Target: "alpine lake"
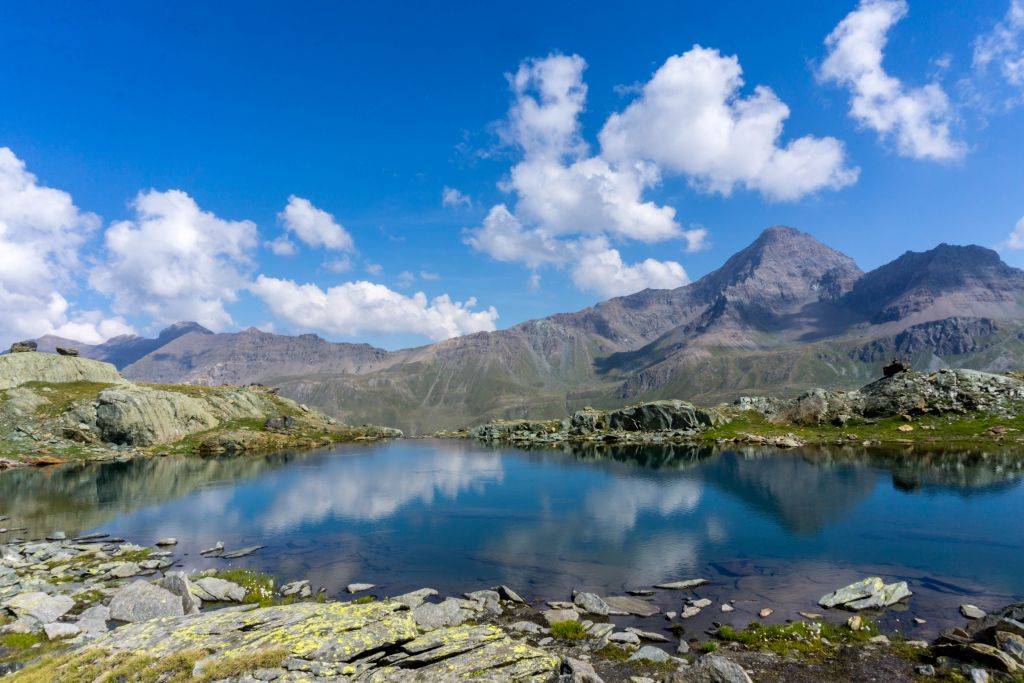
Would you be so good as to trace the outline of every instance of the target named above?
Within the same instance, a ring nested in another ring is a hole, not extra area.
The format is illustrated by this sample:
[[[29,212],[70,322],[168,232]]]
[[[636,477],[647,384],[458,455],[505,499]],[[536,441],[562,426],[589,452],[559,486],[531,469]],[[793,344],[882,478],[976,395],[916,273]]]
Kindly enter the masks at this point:
[[[467,440],[408,439],[367,445],[343,445],[319,451],[233,458],[161,457],[0,473],[0,515],[10,516],[0,537],[40,537],[58,530],[74,535],[102,532],[143,545],[174,536],[184,569],[244,567],[273,573],[279,583],[304,578],[336,597],[352,582],[374,583],[379,597],[428,586],[450,595],[505,583],[532,602],[569,599],[574,588],[609,595],[683,579],[708,579],[695,593],[719,603],[731,602],[734,611],[706,610],[692,620],[694,631],[710,627],[712,621],[744,626],[766,607],[775,611],[768,621],[796,620],[798,611],[833,612],[838,620],[850,614],[817,607],[821,595],[870,575],[908,582],[914,596],[872,618],[913,638],[931,638],[942,628],[962,622],[956,607],[967,602],[988,610],[1024,598],[1024,458],[1015,452],[900,451],[846,447],[792,449],[664,446],[572,448],[530,451],[482,446]],[[265,546],[253,554],[229,560],[199,554],[220,540],[229,548]],[[657,591],[652,599],[665,611],[680,609],[680,591]]]

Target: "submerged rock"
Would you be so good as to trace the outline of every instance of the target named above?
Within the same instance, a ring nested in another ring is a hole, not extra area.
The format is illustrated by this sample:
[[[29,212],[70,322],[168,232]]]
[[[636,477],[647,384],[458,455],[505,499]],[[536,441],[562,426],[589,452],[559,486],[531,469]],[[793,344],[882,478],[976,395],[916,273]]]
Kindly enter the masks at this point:
[[[656,606],[648,602],[638,598],[629,596],[609,596],[604,598],[605,602],[610,606],[613,611],[618,613],[646,617],[652,616],[659,613],[660,609]]]
[[[839,589],[818,599],[819,605],[828,608],[844,605],[844,604],[869,597],[880,591],[884,588],[884,583],[880,577],[870,577]]]

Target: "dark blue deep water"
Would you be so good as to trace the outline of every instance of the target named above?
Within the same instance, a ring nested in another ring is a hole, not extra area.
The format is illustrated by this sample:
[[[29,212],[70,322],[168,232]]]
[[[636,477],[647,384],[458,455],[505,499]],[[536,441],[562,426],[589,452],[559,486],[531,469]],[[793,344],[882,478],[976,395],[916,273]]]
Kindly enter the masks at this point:
[[[796,609],[812,609],[821,594],[869,574],[909,581],[914,593],[908,612],[936,624],[955,618],[955,606],[966,600],[990,608],[1024,596],[1024,467],[1016,454],[912,453],[854,450],[749,451],[661,447],[552,451],[494,449],[463,441],[406,440],[374,445],[344,446],[313,453],[227,459],[165,458],[0,474],[0,513],[12,516],[4,525],[29,527],[23,535],[103,531],[143,544],[174,535],[186,567],[225,566],[227,561],[202,558],[197,552],[221,539],[230,548],[259,544],[267,548],[234,564],[269,570],[281,579],[307,578],[335,594],[350,581],[378,583],[383,594],[430,585],[450,594],[505,583],[532,599],[565,599],[574,587],[610,594],[663,581],[700,576],[712,580],[702,596],[737,600],[737,617],[769,605],[788,617]]]

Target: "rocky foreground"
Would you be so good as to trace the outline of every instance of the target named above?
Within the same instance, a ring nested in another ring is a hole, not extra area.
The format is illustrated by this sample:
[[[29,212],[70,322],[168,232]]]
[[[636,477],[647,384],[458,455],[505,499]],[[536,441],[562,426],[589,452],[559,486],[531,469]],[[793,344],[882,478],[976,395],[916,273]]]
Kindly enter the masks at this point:
[[[373,584],[350,584],[348,601],[329,599],[303,579],[276,586],[269,576],[228,568],[188,574],[175,569],[174,539],[162,539],[148,548],[98,534],[67,540],[58,531],[48,539],[10,542],[0,546],[0,675],[12,681],[441,681],[452,680],[601,682],[747,683],[751,681],[972,680],[1018,680],[1024,665],[1024,604],[989,615],[968,604],[960,608],[969,625],[946,632],[933,645],[880,633],[867,616],[912,598],[906,584],[873,577],[821,596],[822,613],[799,612],[800,621],[752,625],[741,631],[723,624],[703,634],[687,633],[686,622],[702,610],[732,612],[732,605],[699,598],[703,579],[688,579],[632,590],[630,595],[604,596],[578,590],[565,601],[533,606],[511,587],[499,586],[444,599],[428,588],[386,598]],[[659,590],[679,595],[679,612],[663,613],[648,598]],[[203,554],[228,560],[255,549],[230,550],[218,545]],[[769,619],[772,609],[763,609],[760,618]]]
[[[0,356],[0,469],[30,465],[49,465],[71,460],[105,460],[160,453],[231,454],[323,446],[338,441],[371,440],[400,436],[400,431],[381,427],[350,427],[260,385],[211,387],[138,384],[123,379],[111,364],[70,356],[24,351]]]
[[[612,410],[582,409],[564,420],[497,420],[460,432],[441,432],[439,436],[473,438],[485,443],[505,443],[520,446],[602,443],[640,444],[733,442],[791,448],[813,443],[891,444],[1024,441],[1024,380],[1019,373],[995,374],[969,370],[942,370],[928,374],[897,367],[891,374],[855,391],[813,389],[793,398],[743,397],[732,403],[704,409],[682,400],[660,400]]]

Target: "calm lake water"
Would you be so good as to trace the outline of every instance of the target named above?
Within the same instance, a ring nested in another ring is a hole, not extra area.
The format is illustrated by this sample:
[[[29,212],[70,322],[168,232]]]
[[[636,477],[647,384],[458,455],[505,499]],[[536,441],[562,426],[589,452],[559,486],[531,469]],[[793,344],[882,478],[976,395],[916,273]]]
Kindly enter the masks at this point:
[[[457,441],[405,440],[382,444],[346,446],[310,453],[227,459],[165,458],[0,474],[0,513],[12,516],[3,526],[27,526],[26,537],[64,529],[69,535],[100,530],[143,544],[174,535],[185,567],[226,566],[229,561],[201,558],[197,552],[221,540],[230,548],[260,544],[268,547],[234,564],[270,570],[281,580],[307,578],[334,594],[353,581],[377,583],[382,595],[427,586],[452,594],[505,582],[531,599],[566,599],[574,587],[610,594],[667,580],[702,577],[713,581],[699,593],[715,600],[736,600],[737,611],[726,618],[715,610],[705,610],[706,618],[739,623],[769,605],[779,619],[793,616],[796,609],[813,610],[820,595],[867,575],[908,581],[915,594],[906,612],[892,611],[884,618],[908,629],[911,615],[930,622],[916,631],[924,635],[953,620],[962,601],[993,608],[1024,596],[1024,463],[1014,454],[905,454],[849,449],[785,451],[666,447],[644,447],[532,452]],[[678,609],[679,592],[658,595],[664,609]]]

